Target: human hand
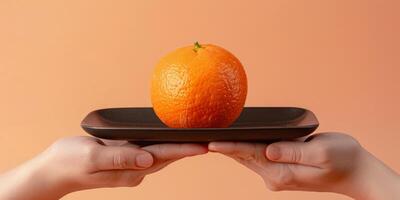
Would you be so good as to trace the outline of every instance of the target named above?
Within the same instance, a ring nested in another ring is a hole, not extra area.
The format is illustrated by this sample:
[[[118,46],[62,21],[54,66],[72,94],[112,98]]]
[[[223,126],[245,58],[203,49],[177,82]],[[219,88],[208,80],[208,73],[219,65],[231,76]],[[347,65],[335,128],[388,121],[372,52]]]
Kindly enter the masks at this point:
[[[80,190],[105,187],[120,187],[137,186],[143,179],[147,175],[163,168],[169,164],[184,157],[197,155],[206,153],[208,151],[206,147],[195,144],[161,144],[148,146],[141,148],[135,145],[128,143],[117,146],[111,146],[105,145],[103,141],[90,137],[71,137],[59,140],[38,156],[30,161],[7,173],[0,178],[0,199],[11,199],[15,200],[24,199],[31,199],[50,200],[57,199],[69,193]]]
[[[313,135],[304,142],[298,141],[277,142],[272,144],[224,142],[213,142],[209,144],[209,150],[227,155],[260,175],[268,188],[274,191],[287,190],[320,191],[340,193],[358,199],[368,200],[385,199],[400,199],[400,180],[397,174],[378,160],[364,149],[360,145],[355,139],[345,134],[333,133],[323,133],[321,134]]]

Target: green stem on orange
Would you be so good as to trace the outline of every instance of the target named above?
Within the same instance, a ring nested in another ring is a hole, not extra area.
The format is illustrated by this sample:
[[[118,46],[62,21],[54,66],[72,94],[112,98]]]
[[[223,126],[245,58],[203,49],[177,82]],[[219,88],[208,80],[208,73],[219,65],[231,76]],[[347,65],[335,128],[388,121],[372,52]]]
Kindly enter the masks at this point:
[[[194,46],[193,51],[197,52],[200,48],[204,48],[199,44],[200,43],[196,41],[194,44]]]

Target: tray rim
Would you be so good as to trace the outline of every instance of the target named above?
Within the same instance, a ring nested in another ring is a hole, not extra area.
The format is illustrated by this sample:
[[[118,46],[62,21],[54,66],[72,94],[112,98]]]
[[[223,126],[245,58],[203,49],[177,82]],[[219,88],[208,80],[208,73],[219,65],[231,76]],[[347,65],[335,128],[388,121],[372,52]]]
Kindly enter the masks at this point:
[[[246,106],[242,109],[249,108],[253,109],[262,108],[287,109],[296,109],[303,110],[311,114],[314,119],[316,123],[307,125],[295,126],[281,127],[283,126],[268,126],[246,127],[237,127],[215,128],[180,128],[158,127],[113,127],[97,126],[93,126],[84,123],[88,116],[89,116],[93,113],[106,110],[121,109],[151,109],[153,108],[144,106],[142,107],[119,107],[103,108],[94,110],[90,112],[85,116],[81,122],[80,126],[84,129],[90,129],[113,130],[144,130],[167,131],[185,132],[192,131],[190,132],[216,131],[224,131],[247,130],[262,130],[269,129],[267,130],[278,129],[290,129],[309,128],[313,128],[317,129],[319,126],[319,122],[317,118],[314,113],[310,110],[305,108],[292,106]]]

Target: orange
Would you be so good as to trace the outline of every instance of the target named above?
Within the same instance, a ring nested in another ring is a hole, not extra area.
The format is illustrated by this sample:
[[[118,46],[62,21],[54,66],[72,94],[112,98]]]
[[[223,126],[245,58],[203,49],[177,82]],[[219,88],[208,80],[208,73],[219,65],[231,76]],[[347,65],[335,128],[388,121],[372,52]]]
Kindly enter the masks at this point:
[[[169,53],[162,58],[156,66],[152,77],[151,90],[151,98],[154,111],[163,123],[172,128],[211,128],[228,127],[237,119],[243,108],[247,93],[247,78],[243,67],[239,60],[232,54],[226,50],[218,46],[210,44],[201,45],[196,42],[194,46],[183,47]]]

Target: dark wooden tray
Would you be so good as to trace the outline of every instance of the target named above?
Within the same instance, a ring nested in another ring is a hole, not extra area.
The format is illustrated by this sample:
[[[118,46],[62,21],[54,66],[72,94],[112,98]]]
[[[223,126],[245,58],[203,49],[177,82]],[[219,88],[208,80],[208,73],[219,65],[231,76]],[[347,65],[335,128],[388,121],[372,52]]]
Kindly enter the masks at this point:
[[[81,123],[82,128],[88,133],[98,138],[118,140],[126,140],[139,143],[187,142],[194,143],[200,143],[214,141],[234,141],[261,142],[281,140],[288,140],[308,135],[314,131],[319,125],[318,121],[314,114],[310,111],[302,108],[290,107],[245,107],[236,122],[227,128],[168,128],[161,122],[150,107],[142,107],[140,108],[112,108],[96,110],[88,114]]]

